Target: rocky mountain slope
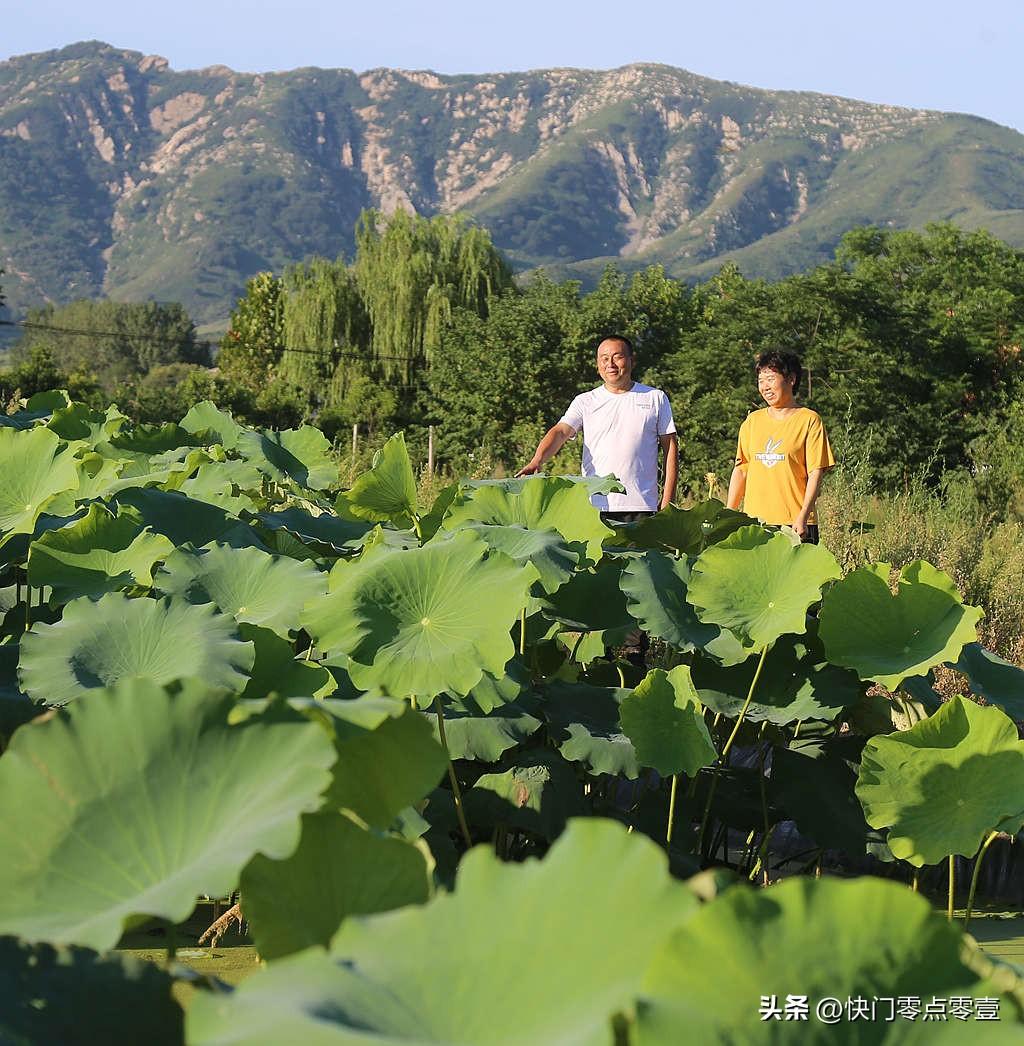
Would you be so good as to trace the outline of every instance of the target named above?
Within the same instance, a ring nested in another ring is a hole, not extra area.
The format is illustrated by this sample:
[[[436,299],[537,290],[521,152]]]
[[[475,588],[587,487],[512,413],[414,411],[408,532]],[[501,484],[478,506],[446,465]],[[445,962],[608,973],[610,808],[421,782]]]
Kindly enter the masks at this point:
[[[312,68],[252,75],[218,67],[178,73],[163,59],[92,42],[0,62],[0,265],[8,271],[1,283],[14,312],[32,304],[105,294],[120,299],[182,300],[200,322],[223,321],[248,275],[317,254],[351,253],[353,225],[362,207],[411,208],[425,214],[466,211],[487,227],[518,268],[539,266],[590,281],[610,259],[628,268],[659,262],[678,276],[702,276],[733,259],[749,275],[777,276],[826,258],[846,228],[868,222],[914,227],[939,218],[980,226],[1024,247],[1024,135],[977,118],[869,104],[816,94],[765,91],[707,79],[665,66],[635,65],[609,71],[561,69],[479,76],[448,76],[389,69],[364,72]]]

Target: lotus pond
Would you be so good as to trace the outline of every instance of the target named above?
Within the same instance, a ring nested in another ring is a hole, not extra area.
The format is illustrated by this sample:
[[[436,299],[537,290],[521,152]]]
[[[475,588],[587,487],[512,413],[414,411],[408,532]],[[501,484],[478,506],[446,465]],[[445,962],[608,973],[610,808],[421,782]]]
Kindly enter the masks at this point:
[[[287,1043],[590,1044],[1021,1041],[1024,989],[1012,949],[983,951],[963,925],[996,942],[990,922],[969,924],[994,867],[1013,870],[1024,817],[1024,673],[977,644],[980,609],[964,604],[950,578],[924,561],[895,572],[882,562],[844,575],[833,556],[710,501],[609,530],[588,499],[616,481],[555,477],[454,483],[422,506],[402,435],[394,436],[350,489],[340,490],[330,446],[319,430],[251,431],[206,402],[164,426],[134,426],[114,407],[99,413],[56,392],[34,397],[0,424],[0,1043]],[[173,961],[176,945],[191,959],[207,898],[235,904],[261,963],[235,986],[210,963]],[[614,650],[639,626],[653,639],[646,666],[616,659]],[[958,670],[964,696],[942,701],[932,685],[940,665]]]

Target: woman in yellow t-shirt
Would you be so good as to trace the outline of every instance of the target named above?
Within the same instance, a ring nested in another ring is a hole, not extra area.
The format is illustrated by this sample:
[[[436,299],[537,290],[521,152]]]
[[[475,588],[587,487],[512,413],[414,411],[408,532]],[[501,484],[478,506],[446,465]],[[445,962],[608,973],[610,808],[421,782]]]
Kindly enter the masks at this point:
[[[818,531],[815,504],[824,472],[836,464],[821,418],[817,413],[798,404],[795,399],[802,374],[799,358],[793,353],[771,351],[760,354],[755,362],[758,390],[768,406],[749,414],[740,427],[735,465],[730,482],[727,505],[735,510],[743,503],[744,512],[767,524],[792,526],[804,542],[818,543]]]

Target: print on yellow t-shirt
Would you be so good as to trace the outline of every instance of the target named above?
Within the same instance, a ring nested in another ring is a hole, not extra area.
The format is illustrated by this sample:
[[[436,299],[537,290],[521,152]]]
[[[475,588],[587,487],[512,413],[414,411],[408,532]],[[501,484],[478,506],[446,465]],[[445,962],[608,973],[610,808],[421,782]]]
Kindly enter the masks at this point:
[[[809,472],[815,469],[831,467],[836,463],[820,416],[810,408],[800,407],[784,418],[771,418],[768,407],[752,412],[740,427],[735,463],[747,473],[743,510],[766,524],[791,524],[801,510]],[[811,525],[818,521],[813,511],[808,521]]]

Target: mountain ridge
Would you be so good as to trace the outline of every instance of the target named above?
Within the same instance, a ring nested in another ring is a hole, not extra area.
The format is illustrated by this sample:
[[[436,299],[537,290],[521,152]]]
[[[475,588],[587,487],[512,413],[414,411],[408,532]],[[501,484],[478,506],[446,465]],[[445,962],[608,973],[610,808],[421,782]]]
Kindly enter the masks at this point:
[[[984,118],[866,103],[810,91],[766,91],[649,62],[609,70],[557,69],[452,76],[426,70],[306,68],[270,73],[241,73],[220,65],[176,72],[164,58],[92,41],[0,62],[0,265],[7,270],[2,285],[13,309],[79,297],[181,300],[200,323],[224,321],[247,276],[319,254],[351,256],[353,225],[363,207],[406,208],[426,214],[464,212],[485,226],[518,269],[541,267],[591,283],[609,261],[629,270],[657,262],[680,278],[703,278],[726,261],[736,261],[748,275],[779,276],[828,258],[844,230],[865,223],[915,227],[937,219],[988,227],[1015,245],[1024,246],[1024,136]]]

